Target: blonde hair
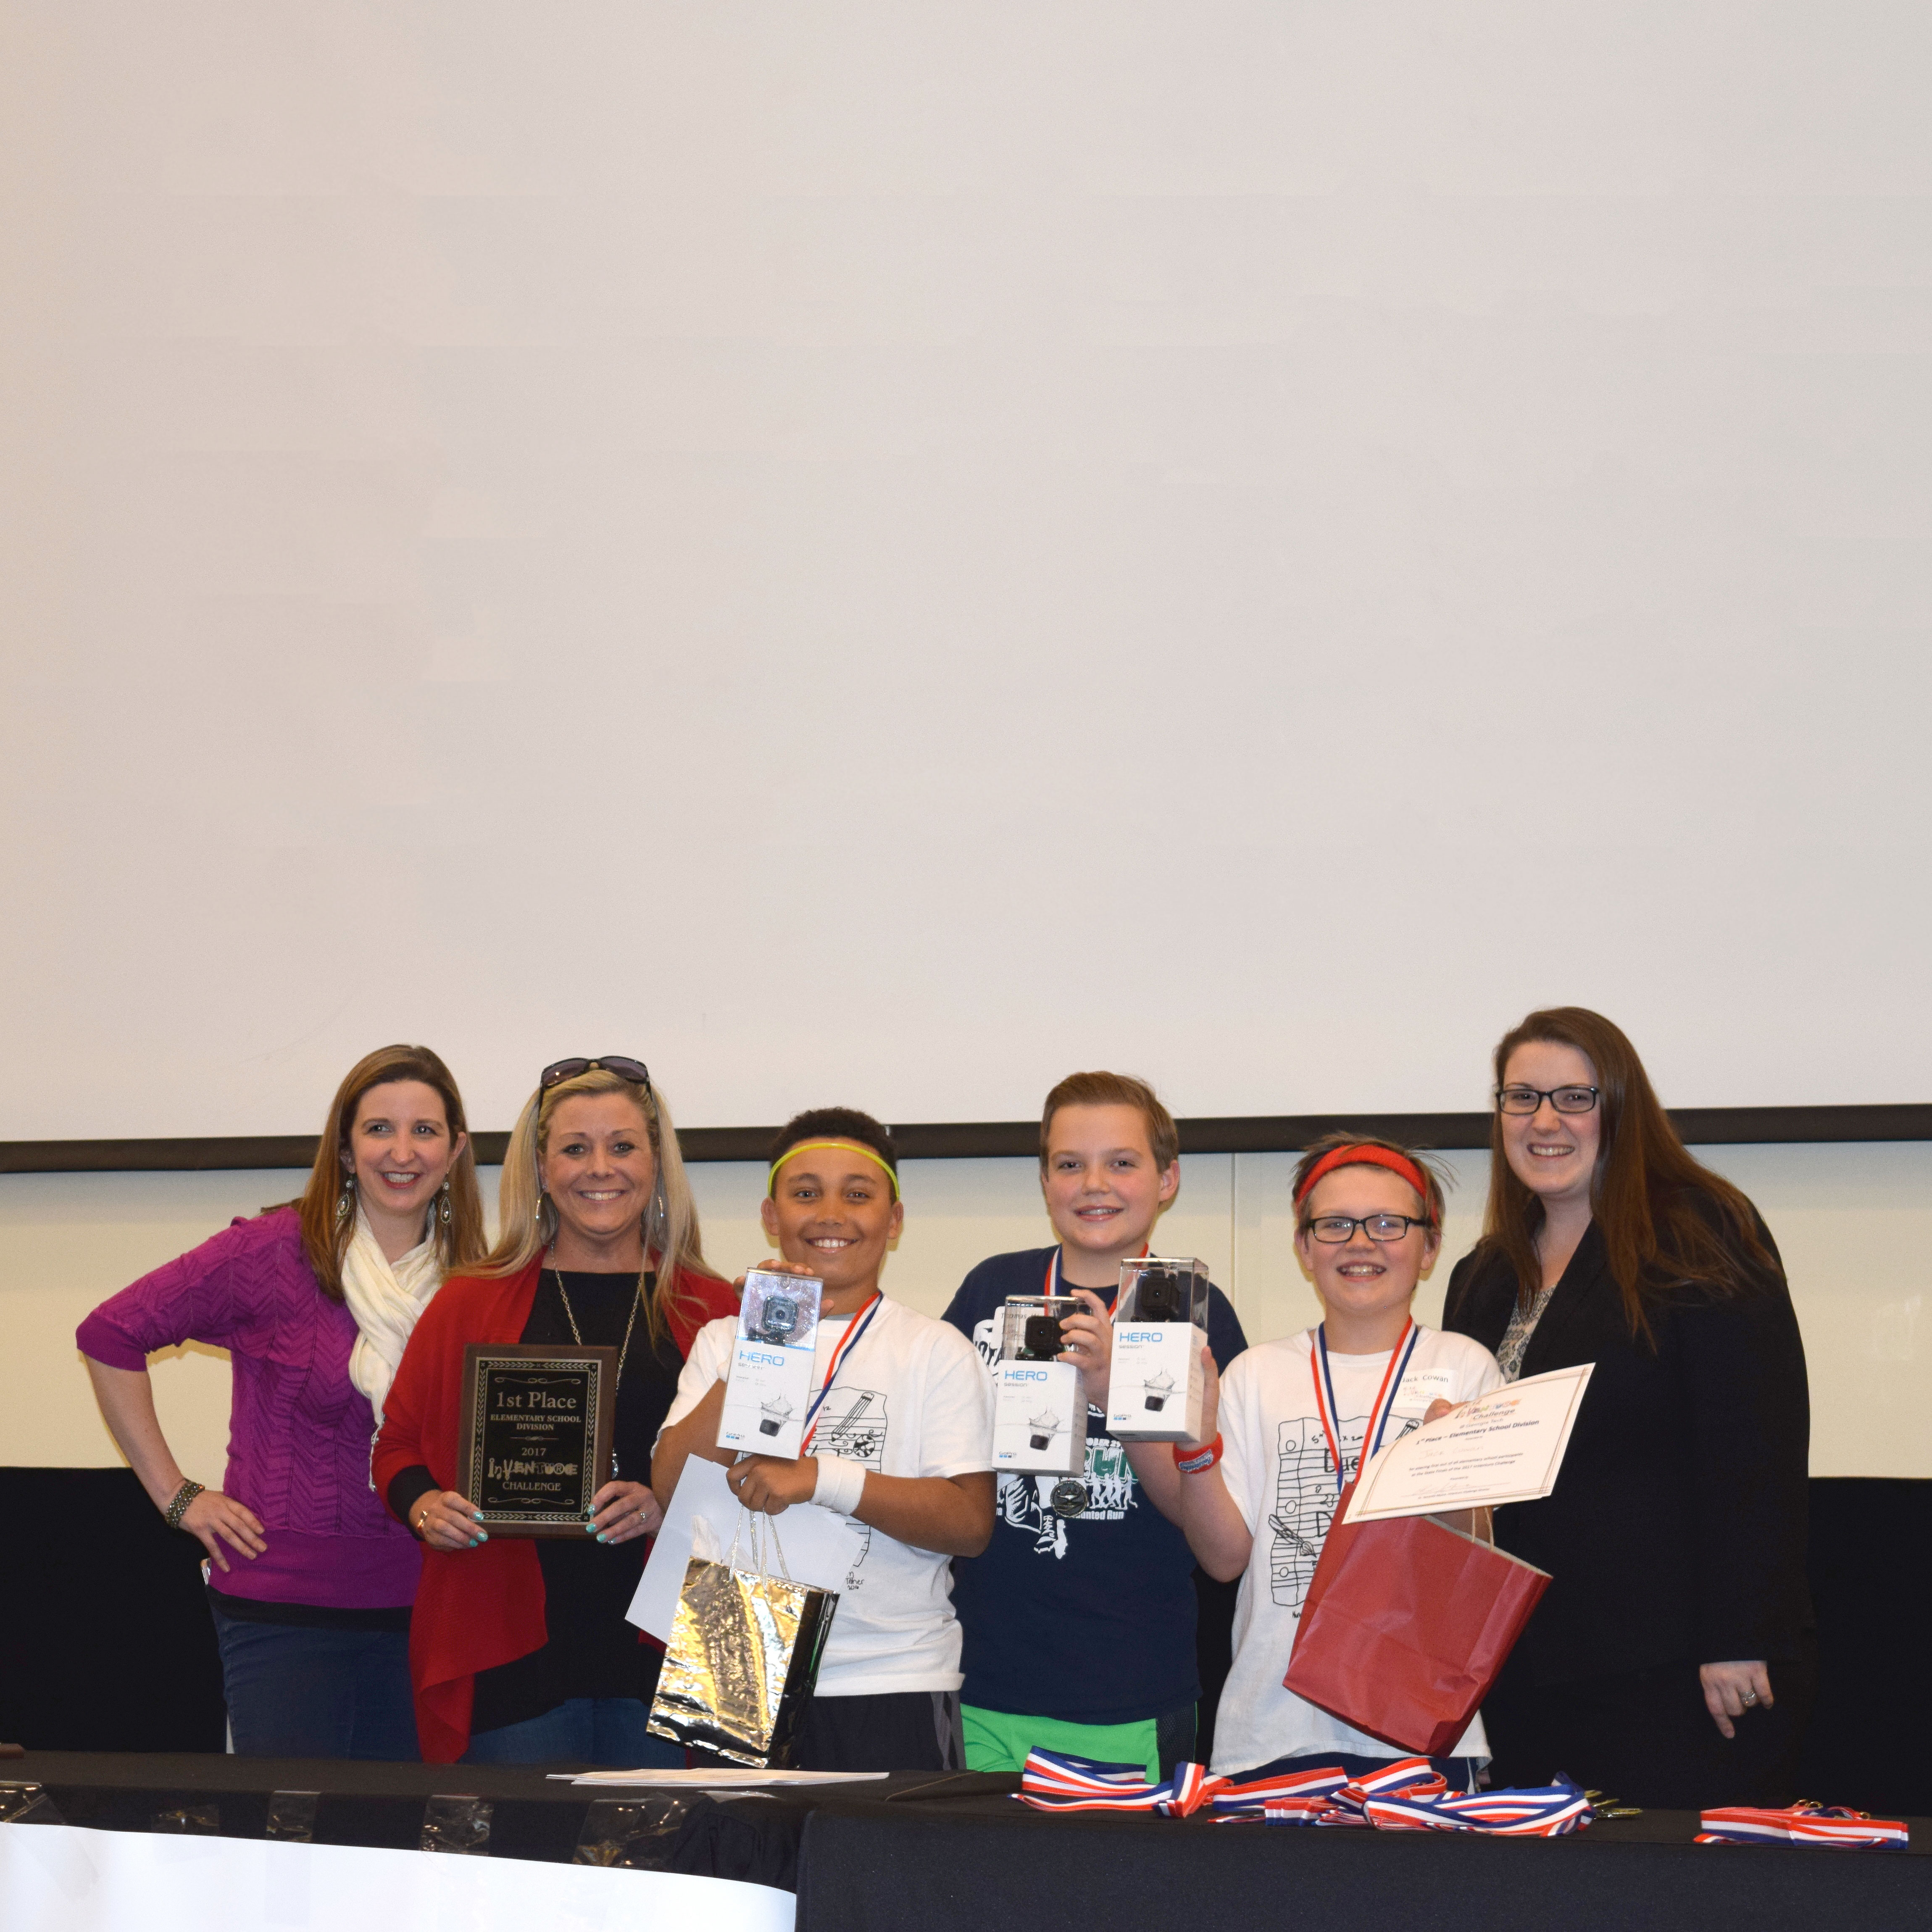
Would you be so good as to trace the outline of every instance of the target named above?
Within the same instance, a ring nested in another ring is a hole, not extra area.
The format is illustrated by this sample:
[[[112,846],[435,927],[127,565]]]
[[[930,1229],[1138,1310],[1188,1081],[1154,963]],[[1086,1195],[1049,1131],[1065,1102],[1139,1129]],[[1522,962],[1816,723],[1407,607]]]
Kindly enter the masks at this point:
[[[604,1068],[595,1068],[532,1094],[519,1116],[506,1150],[499,1195],[499,1238],[486,1261],[472,1273],[487,1277],[506,1276],[523,1271],[555,1240],[558,1225],[556,1208],[542,1190],[538,1162],[558,1105],[570,1097],[613,1094],[626,1095],[639,1109],[652,1151],[658,1180],[643,1221],[646,1266],[656,1268],[656,1289],[644,1298],[647,1324],[653,1346],[668,1338],[664,1308],[677,1300],[679,1271],[722,1280],[703,1256],[698,1219],[680,1152],[674,1126],[662,1095]]]

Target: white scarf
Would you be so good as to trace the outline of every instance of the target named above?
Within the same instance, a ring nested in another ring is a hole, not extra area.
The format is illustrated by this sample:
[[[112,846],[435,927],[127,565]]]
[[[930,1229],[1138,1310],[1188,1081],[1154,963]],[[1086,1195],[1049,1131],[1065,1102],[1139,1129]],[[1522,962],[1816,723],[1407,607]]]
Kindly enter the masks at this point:
[[[442,1272],[434,1237],[426,1239],[392,1264],[388,1260],[358,1207],[354,1232],[343,1258],[341,1275],[346,1301],[360,1331],[349,1359],[349,1374],[356,1388],[370,1400],[379,1427],[383,1419],[383,1403],[415,1324],[442,1284]]]

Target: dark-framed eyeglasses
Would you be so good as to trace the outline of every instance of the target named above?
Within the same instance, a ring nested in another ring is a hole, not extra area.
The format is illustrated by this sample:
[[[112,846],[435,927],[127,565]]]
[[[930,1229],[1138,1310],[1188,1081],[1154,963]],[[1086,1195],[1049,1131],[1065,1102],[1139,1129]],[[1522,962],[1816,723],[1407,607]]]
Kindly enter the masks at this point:
[[[1315,1240],[1327,1245],[1341,1245],[1350,1241],[1359,1226],[1372,1242],[1393,1243],[1405,1238],[1411,1227],[1430,1228],[1432,1224],[1428,1219],[1393,1214],[1378,1214],[1358,1218],[1333,1215],[1313,1217],[1306,1225]]]
[[[652,1091],[649,1071],[643,1063],[623,1056],[605,1055],[593,1058],[579,1057],[566,1058],[545,1067],[540,1076],[540,1090],[546,1090],[559,1084],[592,1070],[607,1070],[633,1084],[642,1087],[648,1096]]]
[[[1576,1114],[1592,1112],[1598,1104],[1600,1090],[1594,1085],[1568,1085],[1553,1090],[1537,1090],[1519,1084],[1497,1089],[1496,1097],[1499,1110],[1505,1114],[1523,1116],[1534,1114],[1546,1098],[1558,1114]]]

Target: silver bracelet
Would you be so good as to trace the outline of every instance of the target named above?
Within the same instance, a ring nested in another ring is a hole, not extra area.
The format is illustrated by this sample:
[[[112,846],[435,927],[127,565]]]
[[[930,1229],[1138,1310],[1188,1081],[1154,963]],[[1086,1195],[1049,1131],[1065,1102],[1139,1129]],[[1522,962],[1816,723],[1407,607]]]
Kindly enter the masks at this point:
[[[164,1519],[170,1530],[177,1530],[181,1528],[182,1516],[195,1497],[204,1492],[206,1486],[190,1480],[184,1482],[164,1512]]]

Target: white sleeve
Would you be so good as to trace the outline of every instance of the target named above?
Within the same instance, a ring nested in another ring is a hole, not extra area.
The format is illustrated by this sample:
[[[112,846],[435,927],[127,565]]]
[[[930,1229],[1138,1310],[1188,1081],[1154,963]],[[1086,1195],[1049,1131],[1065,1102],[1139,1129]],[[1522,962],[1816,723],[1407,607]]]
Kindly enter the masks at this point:
[[[1220,1467],[1228,1492],[1252,1534],[1256,1528],[1257,1514],[1253,1498],[1266,1493],[1268,1474],[1258,1457],[1251,1412],[1255,1394],[1252,1351],[1233,1361],[1221,1380],[1217,1426],[1224,1444]]]
[[[1462,1360],[1457,1366],[1455,1402],[1471,1401],[1503,1385],[1503,1378],[1499,1366],[1490,1352],[1472,1341]]]
[[[921,1438],[918,1445],[918,1471],[923,1478],[943,1478],[992,1470],[993,1384],[976,1348],[949,1324],[935,1323],[940,1332],[927,1353],[921,1407]]]
[[[662,1426],[667,1427],[680,1420],[700,1403],[715,1383],[724,1378],[728,1370],[736,1325],[736,1317],[722,1317],[708,1322],[698,1332],[680,1376],[676,1392]]]

